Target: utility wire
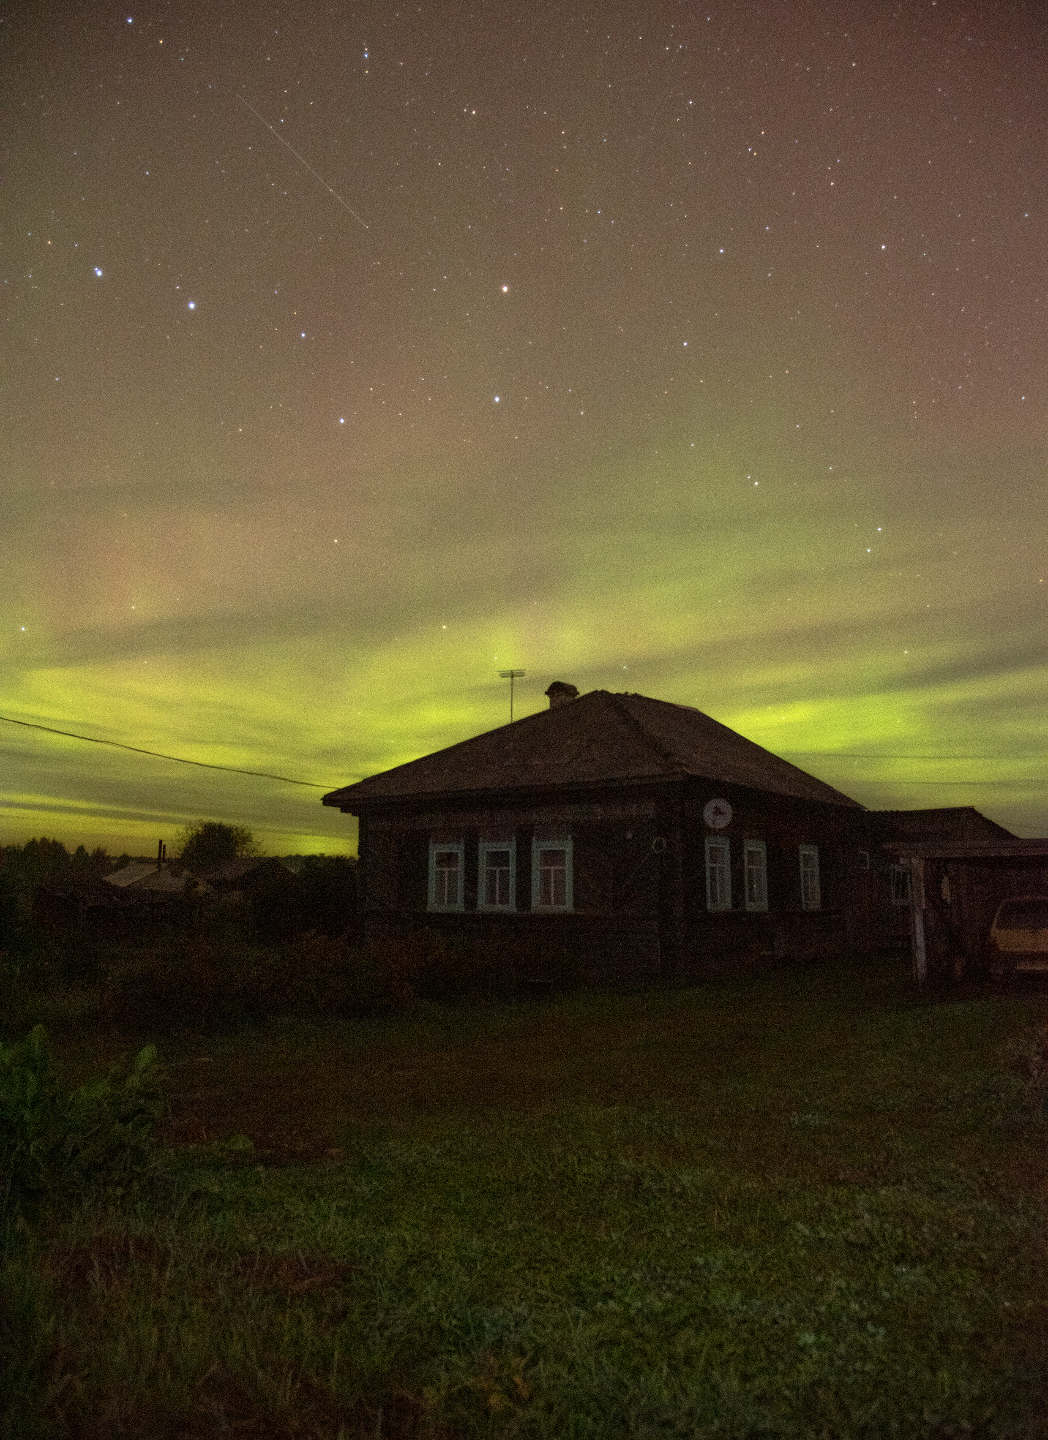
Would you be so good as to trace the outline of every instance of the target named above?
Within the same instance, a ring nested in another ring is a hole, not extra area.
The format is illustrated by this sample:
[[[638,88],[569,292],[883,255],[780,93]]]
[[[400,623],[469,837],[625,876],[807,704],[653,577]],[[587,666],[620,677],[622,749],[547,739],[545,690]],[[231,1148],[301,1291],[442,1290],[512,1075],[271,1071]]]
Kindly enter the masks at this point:
[[[305,781],[268,772],[259,772],[174,756],[121,742],[83,735],[0,715],[0,722],[9,723],[91,743],[95,743],[184,764],[252,777],[269,779],[310,788],[335,789],[336,785]],[[945,756],[921,755],[865,754],[857,752],[783,751],[780,755],[822,759],[893,760],[920,761],[926,763],[943,761],[1030,760],[1041,758],[1030,756]],[[1009,783],[1001,780],[975,780],[941,781],[907,779],[904,783],[911,785],[930,786],[997,785]]]
[[[791,757],[818,758],[824,761],[843,759],[870,761],[918,761],[923,763],[993,761],[1002,762],[1030,762],[1043,758],[1032,756],[972,755],[966,756],[956,756],[814,751],[781,751],[782,758]],[[936,787],[999,786],[1015,783],[1004,779],[993,780],[971,779],[953,781],[937,780],[920,780],[896,777],[878,783],[921,787]],[[868,780],[864,783],[878,784],[877,780]]]
[[[891,785],[899,787],[929,787],[942,786],[955,788],[971,786],[995,786],[1002,787],[1012,783],[1021,783],[1004,780],[969,780],[947,781],[931,781],[904,779],[897,779],[879,781],[869,780],[860,783]]]
[[[95,743],[184,764],[259,778],[264,778],[311,788],[334,789],[338,787],[315,782],[310,782],[265,772],[259,772],[173,756],[111,740],[82,735],[31,722],[0,716],[0,721],[38,730],[91,743]]]
[[[780,751],[779,754],[809,757],[818,757],[826,759],[845,758],[864,760],[907,760],[927,762],[954,761],[962,762],[973,761],[1023,761],[1042,760],[1042,756],[971,755],[963,756],[896,754],[875,752]]]

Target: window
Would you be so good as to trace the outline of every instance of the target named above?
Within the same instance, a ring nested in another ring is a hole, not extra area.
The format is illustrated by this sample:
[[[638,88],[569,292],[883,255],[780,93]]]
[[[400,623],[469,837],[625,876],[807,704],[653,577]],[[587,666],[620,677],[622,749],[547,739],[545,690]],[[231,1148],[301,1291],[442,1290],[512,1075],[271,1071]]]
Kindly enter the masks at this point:
[[[438,911],[459,911],[463,909],[463,846],[461,842],[441,842],[431,841],[429,855],[429,894],[428,909]]]
[[[821,901],[818,848],[811,845],[801,845],[799,853],[800,863],[801,905],[804,910],[812,911],[821,909]]]
[[[745,898],[745,908],[749,911],[768,911],[766,846],[764,842],[755,840],[745,840],[744,845]]]
[[[478,908],[484,910],[513,910],[515,906],[515,857],[513,841],[481,841],[479,847]]]
[[[533,840],[532,869],[532,909],[537,910],[571,910],[573,905],[572,844],[570,838],[559,840]]]
[[[909,906],[911,902],[911,872],[908,865],[898,864],[892,864],[890,873],[891,893],[891,901],[893,906]]]
[[[731,909],[730,842],[725,838],[707,836],[705,842],[707,906],[710,911],[723,911]]]

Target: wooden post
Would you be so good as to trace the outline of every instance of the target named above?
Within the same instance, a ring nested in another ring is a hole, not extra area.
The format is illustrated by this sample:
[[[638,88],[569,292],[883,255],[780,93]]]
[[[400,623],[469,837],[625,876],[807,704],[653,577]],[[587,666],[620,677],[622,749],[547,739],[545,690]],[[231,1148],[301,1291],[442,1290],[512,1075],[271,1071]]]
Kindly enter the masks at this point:
[[[924,921],[925,895],[923,859],[913,855],[910,859],[911,875],[911,917],[912,949],[915,980],[920,984],[926,983],[927,975],[926,933]]]
[[[666,805],[658,807],[659,821],[667,831],[665,849],[653,850],[657,857],[660,914],[659,925],[659,977],[679,980],[685,974],[687,927],[684,854],[686,827],[683,795],[678,791]]]

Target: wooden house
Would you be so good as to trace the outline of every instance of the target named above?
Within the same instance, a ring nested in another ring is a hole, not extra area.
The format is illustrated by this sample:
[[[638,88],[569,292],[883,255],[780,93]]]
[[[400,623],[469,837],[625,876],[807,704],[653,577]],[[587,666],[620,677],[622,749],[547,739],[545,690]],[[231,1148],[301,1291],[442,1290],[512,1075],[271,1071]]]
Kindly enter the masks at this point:
[[[967,845],[989,847],[1016,839],[1015,835],[970,806],[868,812],[866,824],[868,840],[864,858],[865,899],[868,926],[876,949],[907,949],[911,946],[913,890],[911,865],[900,849],[908,845]]]
[[[1021,896],[1048,896],[1048,838],[1016,838],[1005,832],[1000,836],[989,835],[965,840],[900,840],[885,843],[896,864],[910,871],[912,904],[908,912],[915,979],[949,981],[985,969],[990,926],[1000,901]]]
[[[359,879],[364,934],[376,939],[448,932],[499,957],[521,977],[540,979],[570,954],[587,978],[696,975],[778,959],[826,956],[863,943],[860,909],[853,906],[866,811],[857,802],[693,708],[636,695],[598,690],[580,697],[574,687],[556,681],[547,692],[550,709],[329,793],[322,802],[359,817]]]

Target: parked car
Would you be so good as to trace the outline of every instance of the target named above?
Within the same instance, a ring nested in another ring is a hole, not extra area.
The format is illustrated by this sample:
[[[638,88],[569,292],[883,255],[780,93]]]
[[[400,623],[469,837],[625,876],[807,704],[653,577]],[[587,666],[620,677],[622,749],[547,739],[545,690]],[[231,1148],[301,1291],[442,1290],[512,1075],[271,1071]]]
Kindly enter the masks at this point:
[[[990,971],[1001,974],[1017,971],[1048,971],[1048,896],[1023,896],[1006,899],[999,905],[990,930],[988,945],[988,959]]]

